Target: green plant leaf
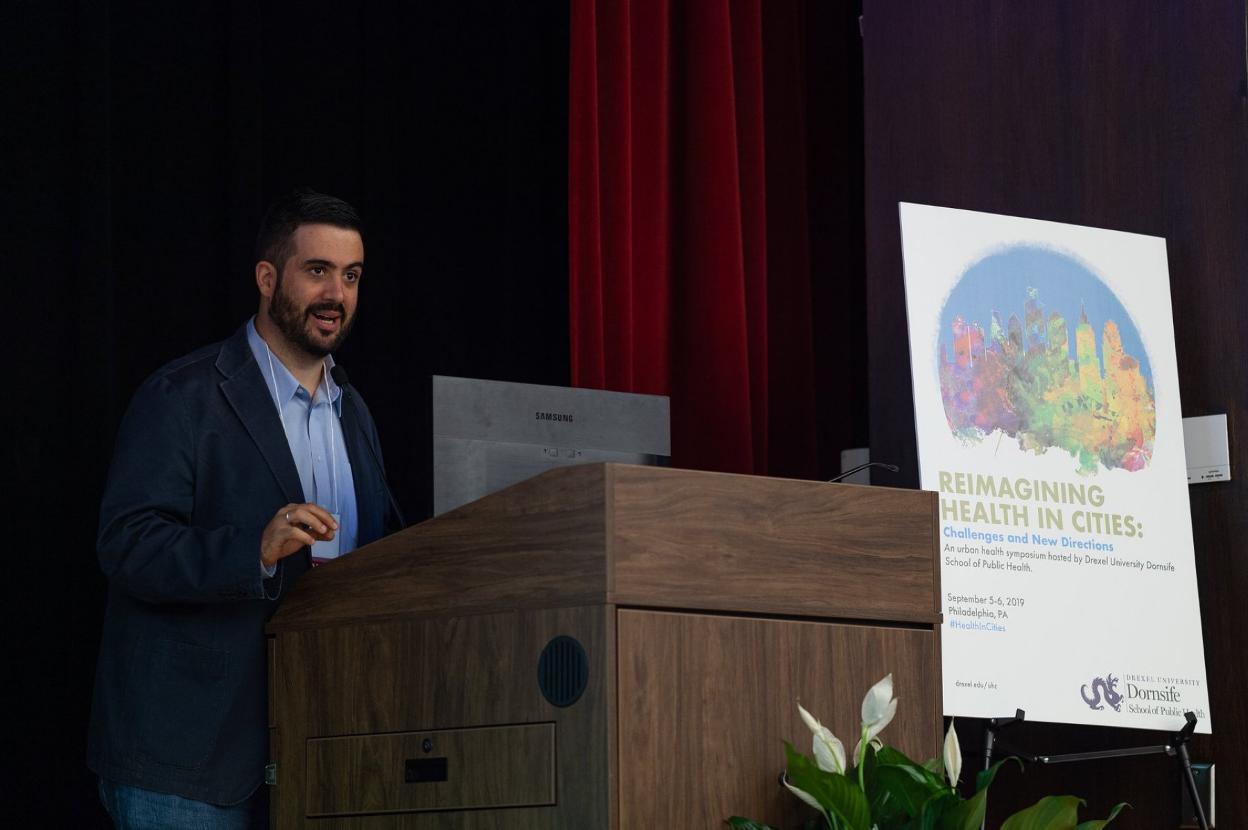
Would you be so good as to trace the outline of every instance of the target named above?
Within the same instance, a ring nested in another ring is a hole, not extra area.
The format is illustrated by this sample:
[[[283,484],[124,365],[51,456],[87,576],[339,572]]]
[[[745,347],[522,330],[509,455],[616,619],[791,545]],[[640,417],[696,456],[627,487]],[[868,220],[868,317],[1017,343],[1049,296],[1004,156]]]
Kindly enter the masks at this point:
[[[1010,761],[1017,762],[1021,770],[1023,767],[1022,761],[1016,757],[1010,756],[999,761],[988,768],[977,773],[976,782],[976,792],[986,790],[992,783],[1002,765]]]
[[[881,791],[878,782],[878,767],[877,752],[873,748],[868,750],[861,763],[864,787],[864,792],[867,793],[871,815],[878,820],[879,810],[886,794]]]
[[[878,771],[881,766],[877,758],[877,750],[873,748],[867,752],[863,765],[865,790],[867,794],[872,818],[878,830],[907,830],[912,814],[905,809],[898,799],[880,780]]]
[[[981,789],[970,798],[953,806],[942,815],[938,827],[942,830],[978,830],[983,824],[985,816],[988,793],[987,789]]]
[[[1076,830],[1101,830],[1115,818],[1116,818],[1123,808],[1129,806],[1127,803],[1123,802],[1115,806],[1108,817],[1102,820],[1090,820],[1079,824]]]
[[[945,790],[945,788],[931,785],[930,772],[926,777],[922,768],[888,764],[882,764],[877,767],[876,774],[877,785],[898,808],[909,816],[918,816],[927,802],[935,795]]]
[[[725,821],[734,830],[777,830],[771,826],[738,816],[733,816]]]
[[[924,766],[914,761],[898,750],[888,745],[884,745],[878,749],[876,753],[879,763],[884,764],[890,764],[900,766],[909,766],[922,768]]]
[[[798,753],[790,743],[786,741],[784,743],[788,765],[781,783],[802,801],[820,812],[822,816],[834,830],[839,830],[829,809],[816,795],[793,783],[795,769],[799,778],[806,781],[812,780],[811,766],[817,771],[817,767],[812,760]]]
[[[913,771],[923,779],[931,789],[941,791],[951,789],[946,785],[943,775],[943,768],[937,758],[920,765],[900,752],[889,747],[884,746],[877,755],[879,764],[907,768]]]
[[[1001,826],[1001,830],[1070,830],[1076,826],[1078,818],[1078,807],[1084,803],[1082,799],[1072,796],[1049,796],[1042,799],[1035,804],[1009,817]]]
[[[948,813],[956,808],[961,802],[960,796],[951,790],[945,790],[944,792],[932,798],[924,805],[923,809],[919,815],[917,823],[913,823],[909,826],[920,830],[936,830],[943,827],[943,821]]]
[[[845,830],[870,830],[872,825],[869,807],[866,797],[855,782],[842,775],[821,770],[814,762],[794,749],[787,741],[785,745],[788,764],[788,777],[791,784],[813,797],[829,814],[839,819],[845,826]]]

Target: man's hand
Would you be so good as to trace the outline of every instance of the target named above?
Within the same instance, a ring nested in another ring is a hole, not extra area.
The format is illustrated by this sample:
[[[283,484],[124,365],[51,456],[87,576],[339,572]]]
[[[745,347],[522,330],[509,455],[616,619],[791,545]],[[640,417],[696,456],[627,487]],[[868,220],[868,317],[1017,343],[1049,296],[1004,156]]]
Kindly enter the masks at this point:
[[[267,568],[271,568],[280,560],[315,542],[332,540],[338,527],[331,514],[318,505],[307,503],[303,504],[289,504],[279,509],[263,530],[260,546],[261,562]]]

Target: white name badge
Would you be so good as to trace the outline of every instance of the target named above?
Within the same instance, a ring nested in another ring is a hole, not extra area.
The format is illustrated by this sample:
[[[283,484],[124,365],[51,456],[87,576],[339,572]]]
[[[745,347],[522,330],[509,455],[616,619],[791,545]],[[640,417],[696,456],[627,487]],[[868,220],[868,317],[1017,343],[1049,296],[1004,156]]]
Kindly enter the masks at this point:
[[[311,557],[315,563],[332,560],[340,557],[341,523],[341,514],[331,514],[338,527],[333,539],[326,541],[316,541],[311,548]]]

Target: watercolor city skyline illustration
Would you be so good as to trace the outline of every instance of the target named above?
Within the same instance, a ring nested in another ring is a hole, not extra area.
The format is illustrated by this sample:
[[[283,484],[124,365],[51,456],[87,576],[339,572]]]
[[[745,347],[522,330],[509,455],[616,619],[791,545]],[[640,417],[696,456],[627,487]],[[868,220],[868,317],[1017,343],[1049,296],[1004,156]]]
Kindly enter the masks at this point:
[[[1016,440],[1021,450],[1039,454],[1055,449],[1070,453],[1080,474],[1095,474],[1100,468],[1136,471],[1146,468],[1152,457],[1156,422],[1155,401],[1150,363],[1139,332],[1114,293],[1078,259],[1056,250],[1030,245],[1017,245],[994,252],[970,266],[960,278],[942,308],[937,359],[942,399],[951,432],[965,443],[976,444],[997,433]]]

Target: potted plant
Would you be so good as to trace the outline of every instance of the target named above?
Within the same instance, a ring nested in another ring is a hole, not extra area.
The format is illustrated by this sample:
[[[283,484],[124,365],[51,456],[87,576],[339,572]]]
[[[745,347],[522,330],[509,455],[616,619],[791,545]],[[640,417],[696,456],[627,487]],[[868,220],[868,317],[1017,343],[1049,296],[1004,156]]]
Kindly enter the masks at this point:
[[[891,673],[873,686],[864,697],[861,709],[861,732],[852,755],[847,758],[843,743],[799,704],[800,715],[812,733],[812,756],[803,755],[786,741],[787,768],[782,782],[794,795],[819,812],[823,826],[831,830],[979,830],[985,819],[988,789],[1006,759],[977,774],[974,793],[966,798],[957,789],[962,763],[960,746],[952,722],[945,737],[941,758],[918,763],[883,743],[878,736],[894,717],[897,708]],[[1006,819],[999,830],[1099,830],[1115,818],[1125,804],[1116,805],[1107,819],[1078,822],[1077,810],[1084,802],[1075,796],[1049,796]],[[776,830],[761,823],[734,815],[726,821],[735,830]]]

